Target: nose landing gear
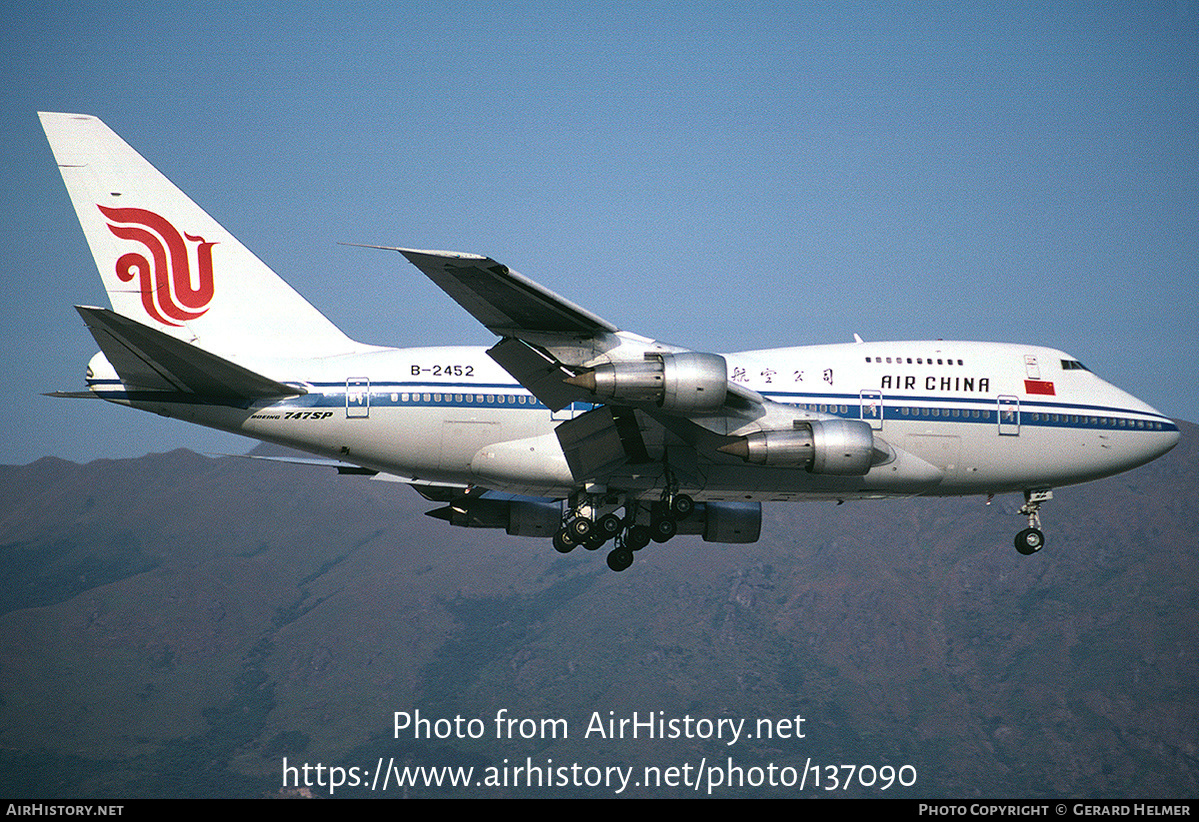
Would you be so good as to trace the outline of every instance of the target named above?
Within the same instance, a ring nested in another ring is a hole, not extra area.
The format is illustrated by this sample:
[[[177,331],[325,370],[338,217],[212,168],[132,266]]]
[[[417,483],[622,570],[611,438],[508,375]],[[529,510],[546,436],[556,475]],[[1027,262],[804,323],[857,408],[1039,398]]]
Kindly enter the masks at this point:
[[[1031,555],[1041,550],[1044,545],[1044,535],[1040,528],[1039,510],[1042,503],[1052,498],[1052,491],[1049,489],[1025,490],[1025,504],[1019,509],[1019,513],[1028,516],[1028,528],[1021,530],[1016,536],[1014,542],[1016,549],[1023,555]]]

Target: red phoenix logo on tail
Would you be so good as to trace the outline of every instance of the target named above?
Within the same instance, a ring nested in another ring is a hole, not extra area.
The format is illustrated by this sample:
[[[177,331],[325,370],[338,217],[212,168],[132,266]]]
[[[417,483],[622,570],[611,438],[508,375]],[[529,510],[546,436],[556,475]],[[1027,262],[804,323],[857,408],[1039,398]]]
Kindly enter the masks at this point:
[[[164,324],[177,327],[204,314],[207,310],[214,294],[212,262],[212,248],[216,243],[206,241],[200,236],[183,235],[166,219],[150,211],[136,208],[113,208],[97,205],[109,222],[108,228],[118,238],[135,241],[145,246],[151,259],[138,252],[125,253],[116,262],[116,275],[125,283],[138,278],[143,307],[151,317]],[[197,244],[197,279],[193,281],[185,239]]]

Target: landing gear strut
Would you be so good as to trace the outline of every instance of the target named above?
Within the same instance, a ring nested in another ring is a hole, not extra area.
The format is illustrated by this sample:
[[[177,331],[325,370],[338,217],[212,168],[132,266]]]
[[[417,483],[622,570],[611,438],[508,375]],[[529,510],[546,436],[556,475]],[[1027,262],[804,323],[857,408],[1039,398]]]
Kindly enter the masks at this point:
[[[1024,492],[1025,504],[1019,509],[1019,513],[1028,516],[1028,528],[1021,530],[1016,536],[1014,542],[1016,548],[1022,555],[1031,555],[1041,550],[1044,545],[1044,535],[1040,528],[1039,510],[1042,503],[1052,498],[1052,491],[1048,489],[1028,490]]]

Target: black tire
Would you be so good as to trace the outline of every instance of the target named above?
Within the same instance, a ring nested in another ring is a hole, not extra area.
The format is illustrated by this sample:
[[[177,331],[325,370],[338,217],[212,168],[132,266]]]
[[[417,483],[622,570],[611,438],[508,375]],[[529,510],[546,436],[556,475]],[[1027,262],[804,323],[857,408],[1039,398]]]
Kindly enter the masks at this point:
[[[694,511],[695,507],[695,502],[691,497],[685,494],[680,494],[675,496],[671,506],[672,513],[676,521],[686,520]]]
[[[577,544],[571,540],[567,529],[563,527],[554,534],[552,541],[554,548],[560,553],[566,554],[573,550]]]
[[[593,529],[593,523],[589,518],[580,516],[570,521],[567,526],[570,532],[571,538],[578,543],[582,543],[591,533]]]
[[[633,563],[633,554],[629,549],[616,548],[607,555],[607,563],[610,569],[616,572],[620,572],[625,570]]]
[[[617,535],[620,531],[623,524],[621,518],[614,513],[609,513],[600,518],[597,524],[598,529],[600,533],[604,534],[606,538],[611,538]]]
[[[1031,555],[1041,550],[1044,544],[1044,535],[1040,530],[1033,528],[1028,528],[1019,532],[1014,539],[1016,549],[1023,555]]]
[[[663,543],[674,537],[677,533],[678,527],[676,522],[672,519],[667,518],[663,518],[654,521],[651,525],[651,533],[652,539],[656,542]]]
[[[593,551],[598,549],[606,543],[608,538],[599,529],[595,529],[582,543],[583,547],[589,551]]]
[[[629,528],[626,534],[624,542],[626,548],[632,551],[637,551],[647,546],[651,540],[651,533],[649,527],[642,525],[634,525]]]

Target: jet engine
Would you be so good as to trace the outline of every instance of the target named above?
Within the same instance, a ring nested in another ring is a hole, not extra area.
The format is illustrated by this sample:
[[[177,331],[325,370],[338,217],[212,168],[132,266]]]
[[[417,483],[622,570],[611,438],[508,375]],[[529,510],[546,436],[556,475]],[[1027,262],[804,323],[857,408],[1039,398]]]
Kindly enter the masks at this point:
[[[760,503],[728,502],[708,502],[696,504],[703,507],[704,511],[697,511],[704,524],[703,539],[709,542],[732,543],[753,543],[759,539],[762,519]]]
[[[810,473],[848,476],[865,475],[875,461],[876,451],[872,429],[865,421],[833,419],[828,420],[796,422],[794,429],[755,432],[718,449],[754,464],[783,467],[805,467]]]
[[[686,414],[714,412],[724,406],[727,390],[727,367],[725,359],[721,355],[693,352],[657,354],[643,361],[625,361],[601,364],[592,370],[565,380],[599,397],[632,402],[653,402],[665,410]]]
[[[560,503],[529,499],[495,499],[483,497],[476,499],[459,499],[442,508],[427,512],[428,516],[444,520],[456,526],[479,528],[504,528],[509,535],[551,537],[562,525],[562,511]]]

